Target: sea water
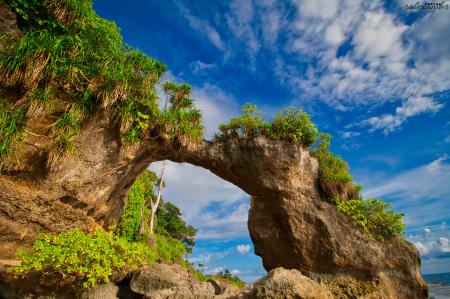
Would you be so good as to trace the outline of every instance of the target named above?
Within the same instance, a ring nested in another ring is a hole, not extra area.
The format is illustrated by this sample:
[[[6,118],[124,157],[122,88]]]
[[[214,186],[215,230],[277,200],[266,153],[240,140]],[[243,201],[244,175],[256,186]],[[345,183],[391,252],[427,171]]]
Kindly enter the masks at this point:
[[[423,275],[424,278],[428,284],[429,288],[430,299],[450,299],[450,273],[441,273],[439,274],[435,274]]]

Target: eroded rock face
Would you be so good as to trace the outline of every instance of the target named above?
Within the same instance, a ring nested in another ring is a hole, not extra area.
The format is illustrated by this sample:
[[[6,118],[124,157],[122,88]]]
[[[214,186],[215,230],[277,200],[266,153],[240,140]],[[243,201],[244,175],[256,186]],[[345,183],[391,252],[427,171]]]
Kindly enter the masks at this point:
[[[144,295],[144,298],[160,299],[173,298],[200,299],[212,299],[215,295],[215,290],[212,284],[208,282],[199,282],[185,269],[179,265],[155,264],[140,269],[133,275],[130,286],[133,292]]]
[[[275,268],[269,272],[267,276],[254,283],[253,287],[248,293],[241,296],[246,299],[258,299],[267,298],[273,299],[282,298],[315,299],[332,299],[334,298],[330,291],[325,286],[318,283],[307,277],[302,275],[300,271],[292,269],[293,270],[288,270],[281,268]]]
[[[238,186],[252,196],[248,224],[249,230],[257,254],[263,258],[264,267],[269,270],[279,267],[290,269],[299,269],[303,274],[316,280],[331,280],[344,276],[349,277],[357,281],[373,283],[387,298],[425,298],[428,288],[419,274],[420,262],[418,251],[408,242],[396,239],[384,242],[373,240],[349,219],[323,200],[317,183],[318,173],[318,162],[302,147],[293,143],[256,138],[248,140],[236,139],[220,142],[205,142],[195,147],[167,146],[157,138],[149,138],[144,144],[132,146],[122,144],[116,119],[108,110],[101,110],[84,126],[81,134],[77,137],[78,149],[75,154],[63,156],[53,168],[46,167],[52,141],[48,137],[49,124],[46,119],[28,119],[24,142],[15,152],[18,161],[0,173],[0,259],[13,258],[18,247],[29,246],[40,231],[54,233],[79,227],[87,231],[115,224],[123,209],[129,187],[139,174],[152,162],[167,159],[177,162],[186,162],[208,169],[220,177]],[[7,94],[19,101],[22,95],[16,90],[7,90]]]

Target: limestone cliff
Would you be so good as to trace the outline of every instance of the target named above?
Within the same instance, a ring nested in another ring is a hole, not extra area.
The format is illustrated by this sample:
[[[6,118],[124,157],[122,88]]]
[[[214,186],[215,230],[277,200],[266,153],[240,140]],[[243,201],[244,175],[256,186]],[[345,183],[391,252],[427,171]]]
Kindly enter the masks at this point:
[[[417,250],[408,242],[395,238],[381,242],[370,237],[350,219],[324,200],[318,185],[318,161],[301,145],[285,141],[273,141],[262,137],[210,142],[204,141],[196,145],[169,144],[157,136],[137,145],[127,145],[122,143],[120,127],[114,115],[107,108],[98,111],[86,121],[75,141],[79,145],[76,154],[64,155],[54,167],[48,168],[51,141],[47,133],[48,125],[45,119],[27,119],[24,141],[15,153],[17,161],[0,173],[0,259],[12,258],[17,248],[30,245],[39,232],[57,232],[79,227],[87,231],[115,224],[123,209],[128,189],[137,176],[152,162],[168,159],[177,162],[185,162],[205,168],[239,187],[252,197],[248,225],[256,253],[262,257],[266,270],[277,268],[297,269],[314,280],[331,284],[335,281],[350,279],[356,284],[371,284],[384,298],[426,298],[427,288],[420,274],[420,258]],[[25,95],[20,86],[7,89],[6,95],[13,101],[19,101]],[[2,5],[1,16],[11,21],[11,13]]]

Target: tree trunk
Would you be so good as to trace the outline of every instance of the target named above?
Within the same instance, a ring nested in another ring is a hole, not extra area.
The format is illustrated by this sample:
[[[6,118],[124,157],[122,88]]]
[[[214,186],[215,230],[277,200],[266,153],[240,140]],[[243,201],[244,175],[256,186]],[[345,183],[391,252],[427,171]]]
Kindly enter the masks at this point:
[[[161,171],[159,183],[158,190],[157,198],[155,203],[153,203],[152,199],[150,199],[151,205],[151,209],[150,228],[150,235],[153,235],[154,231],[154,219],[160,202],[163,185],[163,178],[167,160],[164,160],[163,163]]]

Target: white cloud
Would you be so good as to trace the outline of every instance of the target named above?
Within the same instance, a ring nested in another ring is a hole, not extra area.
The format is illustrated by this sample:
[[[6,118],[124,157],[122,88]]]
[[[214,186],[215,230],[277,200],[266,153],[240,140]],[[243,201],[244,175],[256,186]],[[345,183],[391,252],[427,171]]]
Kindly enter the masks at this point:
[[[198,239],[231,238],[237,236],[245,236],[247,233],[248,204],[238,204],[235,208],[230,211],[225,209],[231,206],[239,200],[242,200],[248,196],[240,189],[232,184],[221,179],[209,171],[199,167],[184,163],[178,163],[168,162],[165,174],[166,187],[162,194],[165,200],[172,202],[179,207],[187,223],[194,226],[198,231]],[[151,163],[149,168],[158,174],[161,168],[162,162]],[[215,209],[206,213],[202,210],[212,204],[216,205]]]
[[[218,49],[223,51],[227,50],[226,49],[225,45],[220,35],[216,29],[210,24],[208,22],[193,15],[185,6],[178,2],[178,7],[182,16],[188,21],[190,26],[194,29],[200,32],[207,37],[210,42]]]
[[[450,170],[450,165],[446,156],[442,156],[427,164],[420,167],[386,178],[386,181],[379,182],[376,186],[371,187],[364,192],[366,196],[370,197],[379,196],[392,196],[399,199],[403,199],[411,201],[427,198],[446,198],[450,193]]]
[[[348,131],[343,131],[345,132],[341,132],[341,137],[345,139],[348,139],[356,137],[361,135],[361,133],[360,132]]]
[[[259,41],[257,35],[253,29],[252,23],[255,15],[254,10],[255,10],[252,1],[247,1],[231,0],[230,3],[230,7],[231,13],[227,15],[227,23],[229,27],[236,37],[247,44],[248,48],[247,48],[252,56],[253,57],[259,50],[261,46]]]
[[[394,206],[406,214],[409,229],[422,228],[421,235],[424,227],[428,227],[434,221],[443,221],[448,215],[450,208],[450,203],[448,199],[450,195],[450,166],[447,156],[442,156],[429,163],[395,175],[387,176],[374,182],[374,176],[372,172],[369,177],[360,180],[368,182],[366,185],[367,189],[363,191],[364,197],[378,197],[389,200],[395,199]]]
[[[378,11],[374,12],[366,12],[364,19],[359,25],[353,37],[353,42],[355,46],[355,54],[359,57],[364,58],[366,61],[371,62],[375,59],[384,58],[391,60],[397,60],[404,61],[407,51],[402,44],[402,36],[408,27],[401,24],[396,24],[393,15],[385,13],[382,11]]]
[[[252,247],[248,244],[240,244],[238,245],[237,245],[236,249],[239,254],[246,254],[250,252],[251,248]]]
[[[409,117],[415,116],[424,113],[434,113],[440,110],[443,106],[443,105],[430,98],[424,97],[420,97],[416,98],[411,98],[404,102],[402,106],[397,107],[393,115],[389,114],[385,114],[381,116],[371,117],[359,123],[363,126],[370,126],[369,131],[382,130],[387,134],[397,129],[406,122]]]
[[[402,102],[393,114],[372,115],[362,122],[371,132],[381,130],[387,134],[399,128],[406,123],[407,119],[425,113],[435,113],[444,106],[432,98],[432,94],[450,88],[450,83],[446,74],[450,73],[450,55],[445,46],[436,47],[441,39],[445,45],[449,42],[446,31],[438,28],[447,28],[450,24],[448,13],[430,14],[412,25],[406,25],[395,14],[386,11],[379,1],[329,1],[325,4],[314,1],[302,1],[298,6],[298,15],[295,21],[285,29],[289,34],[285,55],[279,55],[275,60],[275,71],[279,78],[304,97],[315,98],[325,102],[330,106],[338,110],[345,111],[357,107],[368,107],[367,112],[388,102]],[[337,48],[347,40],[353,47],[348,46],[345,55],[337,57]],[[308,63],[306,71],[291,64],[293,54],[299,61]],[[436,17],[437,25],[432,23]],[[426,52],[431,48],[436,50]]]
[[[436,240],[429,242],[414,242],[412,243],[416,246],[420,253],[423,258],[439,258],[450,257],[450,249],[449,242],[448,238],[442,237],[441,237]]]
[[[344,40],[345,37],[342,32],[341,29],[337,23],[332,23],[334,24],[329,25],[326,30],[325,33],[325,40],[331,44],[336,45],[337,45],[341,44]]]
[[[217,86],[210,84],[205,84],[199,87],[194,86],[193,89],[192,95],[195,102],[195,106],[202,111],[203,118],[204,122],[203,123],[206,129],[206,137],[211,138],[218,129],[219,124],[226,122],[232,117],[238,115],[240,111],[240,107],[237,101],[230,95]]]
[[[311,17],[315,17],[323,19],[329,19],[335,16],[339,6],[339,0],[318,0],[314,1],[301,1],[299,5],[299,11],[302,16]]]

